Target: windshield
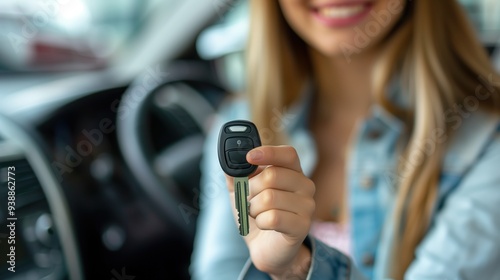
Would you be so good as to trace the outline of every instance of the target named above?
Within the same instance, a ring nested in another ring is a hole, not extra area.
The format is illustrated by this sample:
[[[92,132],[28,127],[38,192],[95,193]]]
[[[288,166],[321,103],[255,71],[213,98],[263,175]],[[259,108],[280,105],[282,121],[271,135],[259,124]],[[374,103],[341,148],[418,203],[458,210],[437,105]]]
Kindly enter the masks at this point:
[[[169,0],[61,0],[1,0],[0,6],[0,68],[2,72],[23,71],[56,71],[83,70],[107,67],[112,57],[123,48],[140,32],[149,15],[160,6],[172,6],[181,1]]]

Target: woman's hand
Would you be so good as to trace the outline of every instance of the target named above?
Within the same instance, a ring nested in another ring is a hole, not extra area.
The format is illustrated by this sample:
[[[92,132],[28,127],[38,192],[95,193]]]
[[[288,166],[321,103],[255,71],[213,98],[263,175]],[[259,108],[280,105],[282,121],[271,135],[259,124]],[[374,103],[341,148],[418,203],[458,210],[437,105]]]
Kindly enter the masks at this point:
[[[289,146],[261,146],[247,153],[247,159],[249,163],[260,166],[258,170],[252,175],[249,181],[249,188],[250,216],[249,221],[250,229],[249,233],[245,238],[253,263],[257,269],[267,273],[276,279],[293,276],[301,276],[305,279],[310,263],[310,251],[302,244],[309,231],[312,217],[315,207],[313,196],[315,192],[315,184],[302,173],[298,156],[296,150]],[[234,205],[234,194],[233,181],[232,177],[227,177],[228,185]]]

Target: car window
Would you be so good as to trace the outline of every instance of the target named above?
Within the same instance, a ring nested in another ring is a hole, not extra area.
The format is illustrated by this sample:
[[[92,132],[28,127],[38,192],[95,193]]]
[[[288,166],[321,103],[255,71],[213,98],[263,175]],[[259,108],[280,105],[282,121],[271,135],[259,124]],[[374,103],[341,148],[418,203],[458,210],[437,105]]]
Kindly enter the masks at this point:
[[[500,38],[500,1],[496,0],[460,0],[466,9],[474,25],[479,32],[480,36],[484,43],[489,44],[497,43]]]
[[[60,71],[102,68],[108,65],[111,57],[115,54],[129,42],[134,40],[151,14],[158,10],[158,6],[173,8],[183,1],[169,0],[110,0],[106,1],[94,0],[1,0],[0,6],[0,71],[42,71],[47,70]],[[484,43],[491,45],[498,42],[500,33],[500,0],[460,0],[468,12]],[[246,16],[240,4],[232,4],[234,6],[227,15],[220,18],[222,22],[238,22],[242,28],[247,28],[236,19]]]
[[[105,1],[95,0],[1,0],[0,6],[0,68],[6,71],[33,71],[54,70],[58,71],[75,70],[106,67],[112,55],[136,37],[144,23],[148,20],[150,14],[156,11],[159,6],[174,6],[181,2],[173,0],[109,0]]]

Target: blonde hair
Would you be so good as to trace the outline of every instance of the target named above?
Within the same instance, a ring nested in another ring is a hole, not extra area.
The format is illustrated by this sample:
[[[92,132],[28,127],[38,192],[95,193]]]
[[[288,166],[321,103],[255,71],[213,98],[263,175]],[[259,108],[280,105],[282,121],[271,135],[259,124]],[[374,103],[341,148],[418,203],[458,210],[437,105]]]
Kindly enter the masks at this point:
[[[491,80],[497,77],[486,52],[478,40],[464,11],[456,0],[421,0],[407,2],[406,14],[385,42],[384,50],[377,63],[373,77],[373,86],[376,102],[407,123],[407,141],[401,154],[405,157],[419,157],[411,166],[398,166],[398,191],[395,214],[399,224],[396,228],[397,237],[393,260],[393,277],[400,280],[414,258],[415,250],[428,229],[436,197],[446,141],[434,141],[435,147],[432,152],[422,153],[421,145],[438,134],[450,136],[455,128],[446,117],[445,111],[457,104],[463,104],[476,95],[479,87],[490,92],[487,102],[479,102],[479,108],[493,112],[500,113],[500,86],[491,84]],[[263,141],[267,144],[281,144],[287,140],[280,129],[272,130],[273,110],[290,106],[299,96],[305,82],[311,78],[311,67],[306,44],[292,31],[282,15],[278,1],[252,0],[251,5],[251,29],[247,57],[247,91],[250,100],[252,117],[258,127],[273,133]],[[413,99],[411,108],[400,108],[388,100],[386,92],[395,77],[399,77],[404,91]]]

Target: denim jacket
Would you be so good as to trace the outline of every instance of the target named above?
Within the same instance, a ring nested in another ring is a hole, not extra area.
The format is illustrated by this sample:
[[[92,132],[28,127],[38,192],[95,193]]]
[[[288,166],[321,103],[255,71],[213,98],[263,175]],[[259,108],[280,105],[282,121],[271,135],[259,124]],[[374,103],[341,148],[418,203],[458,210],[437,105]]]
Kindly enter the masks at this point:
[[[500,279],[500,117],[482,112],[473,106],[469,112],[462,106],[462,112],[448,113],[447,119],[455,130],[453,137],[441,133],[429,142],[427,148],[432,150],[432,141],[448,141],[440,179],[438,195],[431,226],[416,250],[414,260],[405,274],[405,279]],[[370,116],[359,125],[348,156],[347,177],[351,225],[352,257],[348,257],[308,235],[305,242],[311,250],[312,260],[307,279],[390,279],[394,219],[392,210],[396,193],[394,181],[397,177],[396,166],[403,161],[414,161],[419,159],[405,159],[396,152],[396,144],[403,130],[403,123],[378,105],[374,105]],[[259,271],[252,265],[246,245],[238,233],[233,216],[224,177],[219,165],[216,150],[218,131],[223,122],[236,119],[247,119],[249,115],[248,104],[242,101],[233,103],[221,112],[206,143],[202,169],[203,173],[200,212],[191,269],[193,279],[270,279],[268,275]],[[307,127],[307,119],[310,102],[306,100],[287,112],[274,111],[278,125],[272,129],[284,129],[289,135],[290,144],[297,149],[305,175],[311,176],[317,160],[315,144]]]

